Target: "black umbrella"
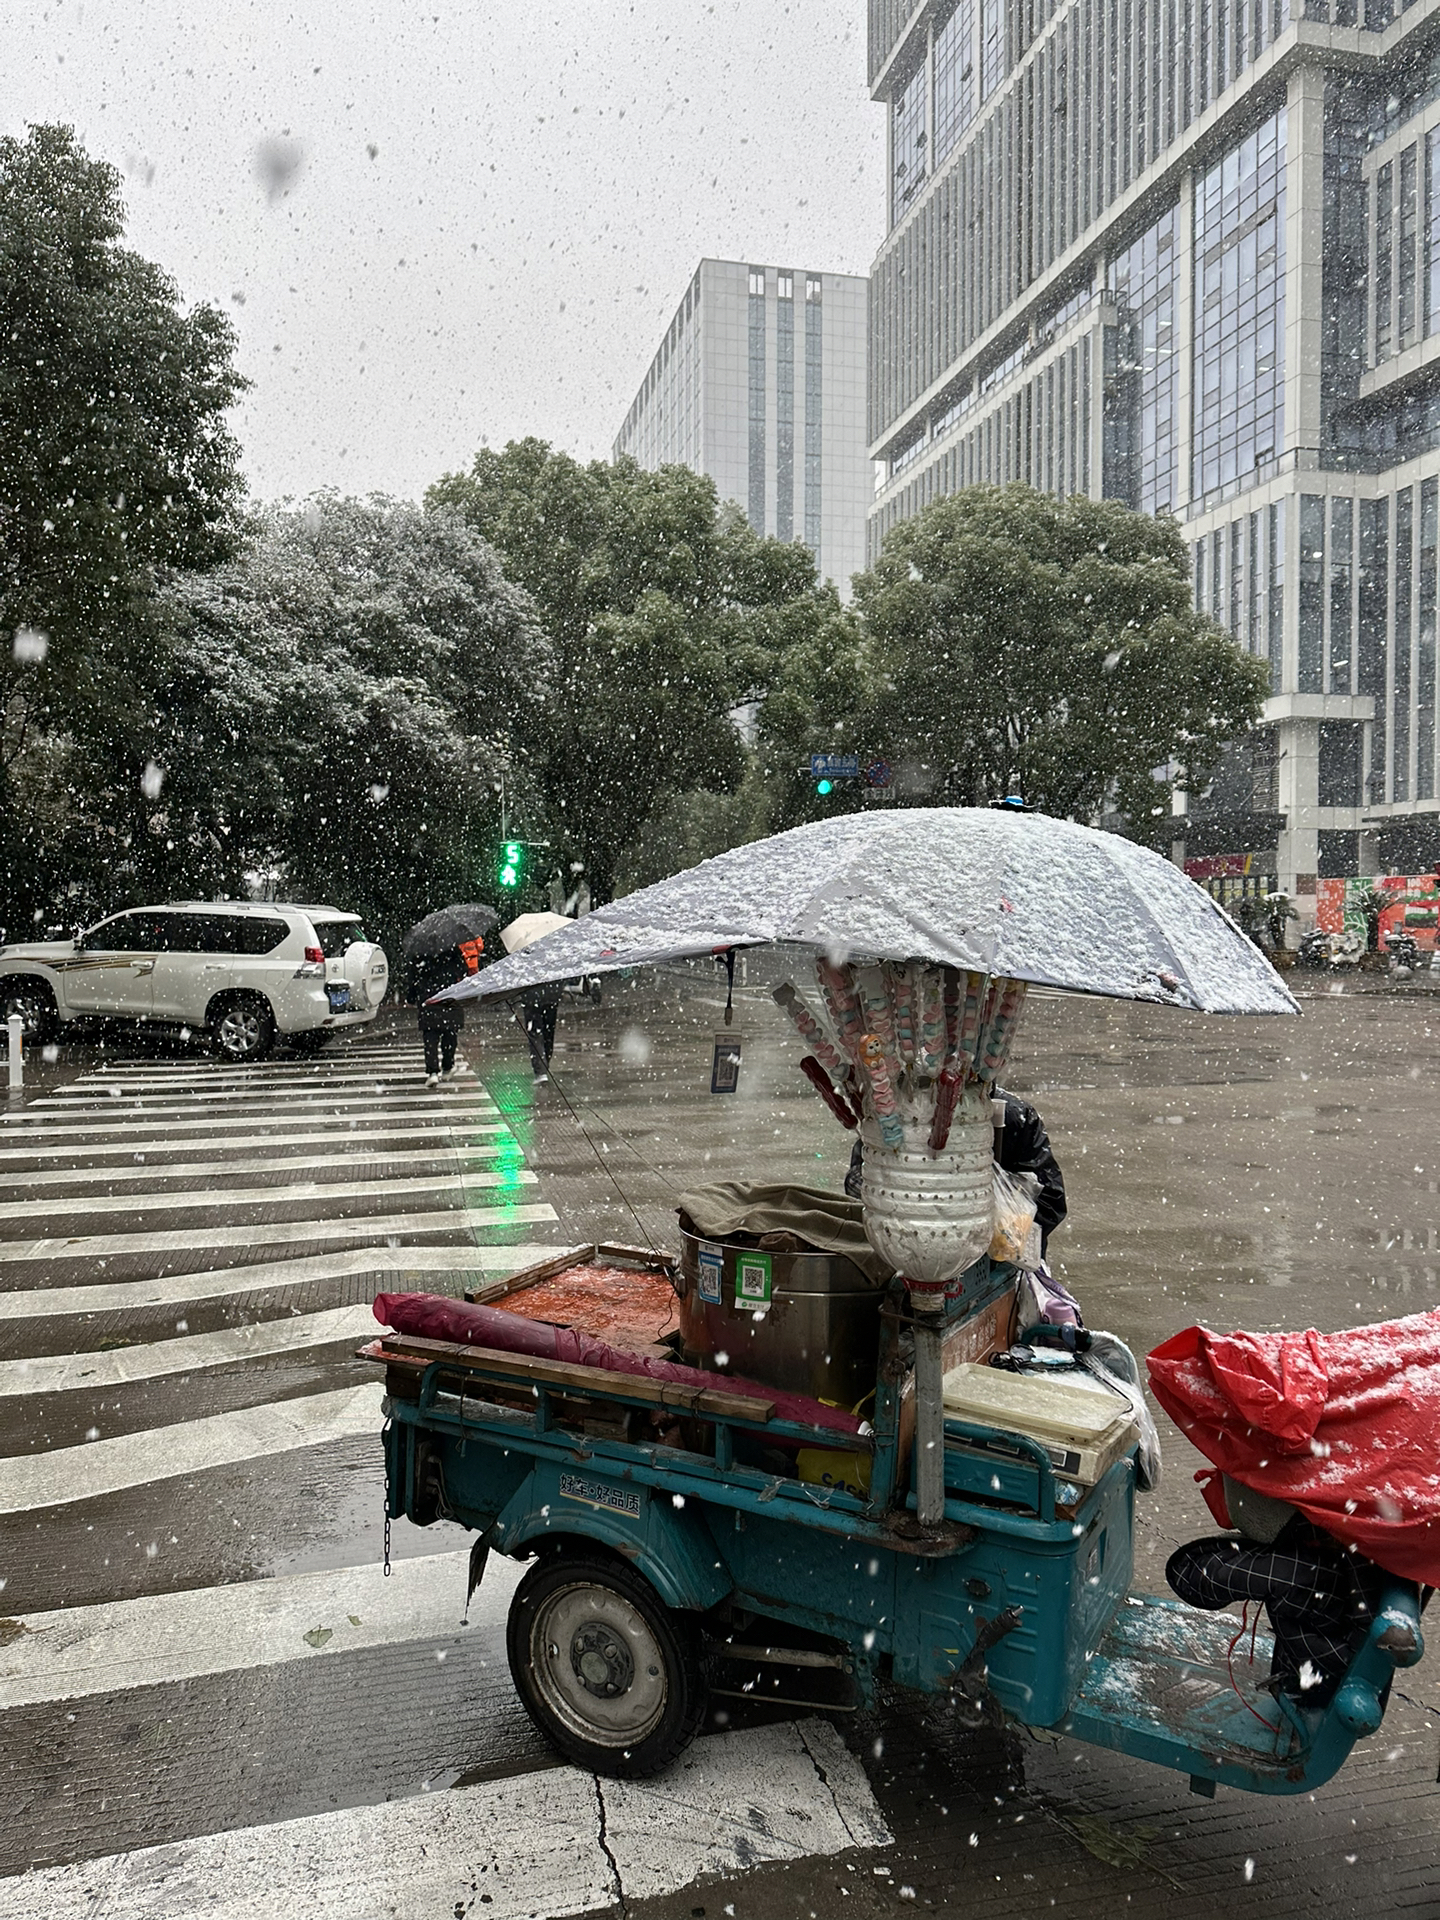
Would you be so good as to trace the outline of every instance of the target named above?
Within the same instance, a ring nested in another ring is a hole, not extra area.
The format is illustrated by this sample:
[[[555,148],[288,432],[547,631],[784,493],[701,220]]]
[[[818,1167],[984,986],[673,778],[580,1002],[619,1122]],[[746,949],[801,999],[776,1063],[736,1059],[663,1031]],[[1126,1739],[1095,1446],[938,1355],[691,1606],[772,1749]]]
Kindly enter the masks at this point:
[[[407,959],[427,958],[457,949],[469,941],[482,938],[499,925],[499,915],[487,905],[476,903],[450,905],[429,914],[411,929],[403,942],[403,952]]]

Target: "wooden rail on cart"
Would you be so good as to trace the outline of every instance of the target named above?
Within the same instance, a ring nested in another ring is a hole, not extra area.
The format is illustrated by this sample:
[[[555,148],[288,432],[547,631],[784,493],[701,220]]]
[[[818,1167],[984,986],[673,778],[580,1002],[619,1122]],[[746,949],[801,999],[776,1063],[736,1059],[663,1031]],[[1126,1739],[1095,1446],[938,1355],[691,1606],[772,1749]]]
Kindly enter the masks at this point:
[[[765,1425],[774,1415],[774,1402],[758,1397],[652,1379],[647,1376],[413,1336],[388,1333],[359,1349],[359,1357],[423,1374],[432,1365],[573,1393],[616,1397],[714,1420],[731,1420]],[[835,1443],[842,1446],[853,1436],[838,1435]]]

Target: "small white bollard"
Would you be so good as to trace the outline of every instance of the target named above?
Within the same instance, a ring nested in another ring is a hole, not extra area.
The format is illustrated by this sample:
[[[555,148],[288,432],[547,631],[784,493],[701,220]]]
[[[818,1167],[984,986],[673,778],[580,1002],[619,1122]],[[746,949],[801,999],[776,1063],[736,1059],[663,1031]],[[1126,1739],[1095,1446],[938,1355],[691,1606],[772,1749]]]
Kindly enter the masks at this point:
[[[7,1022],[8,1046],[8,1086],[10,1091],[19,1091],[23,1086],[23,1022],[19,1013],[10,1013]]]

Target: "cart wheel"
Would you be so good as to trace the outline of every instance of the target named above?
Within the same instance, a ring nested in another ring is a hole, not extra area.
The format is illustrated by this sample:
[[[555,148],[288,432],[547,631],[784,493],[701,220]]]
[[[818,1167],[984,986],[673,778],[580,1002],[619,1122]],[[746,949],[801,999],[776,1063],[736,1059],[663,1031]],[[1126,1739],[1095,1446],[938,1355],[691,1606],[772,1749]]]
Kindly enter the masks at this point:
[[[694,1737],[706,1704],[695,1631],[685,1616],[668,1610],[647,1581],[623,1563],[596,1556],[563,1554],[542,1560],[523,1578],[510,1607],[506,1648],[514,1682],[535,1724],[566,1757],[596,1773],[641,1778],[660,1771],[682,1753]]]

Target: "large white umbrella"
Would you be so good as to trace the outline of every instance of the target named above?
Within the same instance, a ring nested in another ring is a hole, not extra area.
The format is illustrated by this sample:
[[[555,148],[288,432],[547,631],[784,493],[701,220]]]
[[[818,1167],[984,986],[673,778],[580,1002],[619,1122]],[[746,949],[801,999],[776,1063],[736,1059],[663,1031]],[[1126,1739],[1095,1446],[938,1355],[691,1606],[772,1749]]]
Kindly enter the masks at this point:
[[[1212,898],[1163,857],[1118,836],[1044,816],[965,807],[867,811],[818,822],[739,847],[564,925],[532,946],[445,991],[443,999],[493,998],[551,981],[762,944],[795,944],[840,960],[917,960],[1075,991],[1226,1013],[1296,1013],[1299,1007],[1271,965]]]
[[[500,937],[507,954],[513,955],[526,951],[550,934],[573,924],[566,916],[547,911],[523,913],[502,929]]]

